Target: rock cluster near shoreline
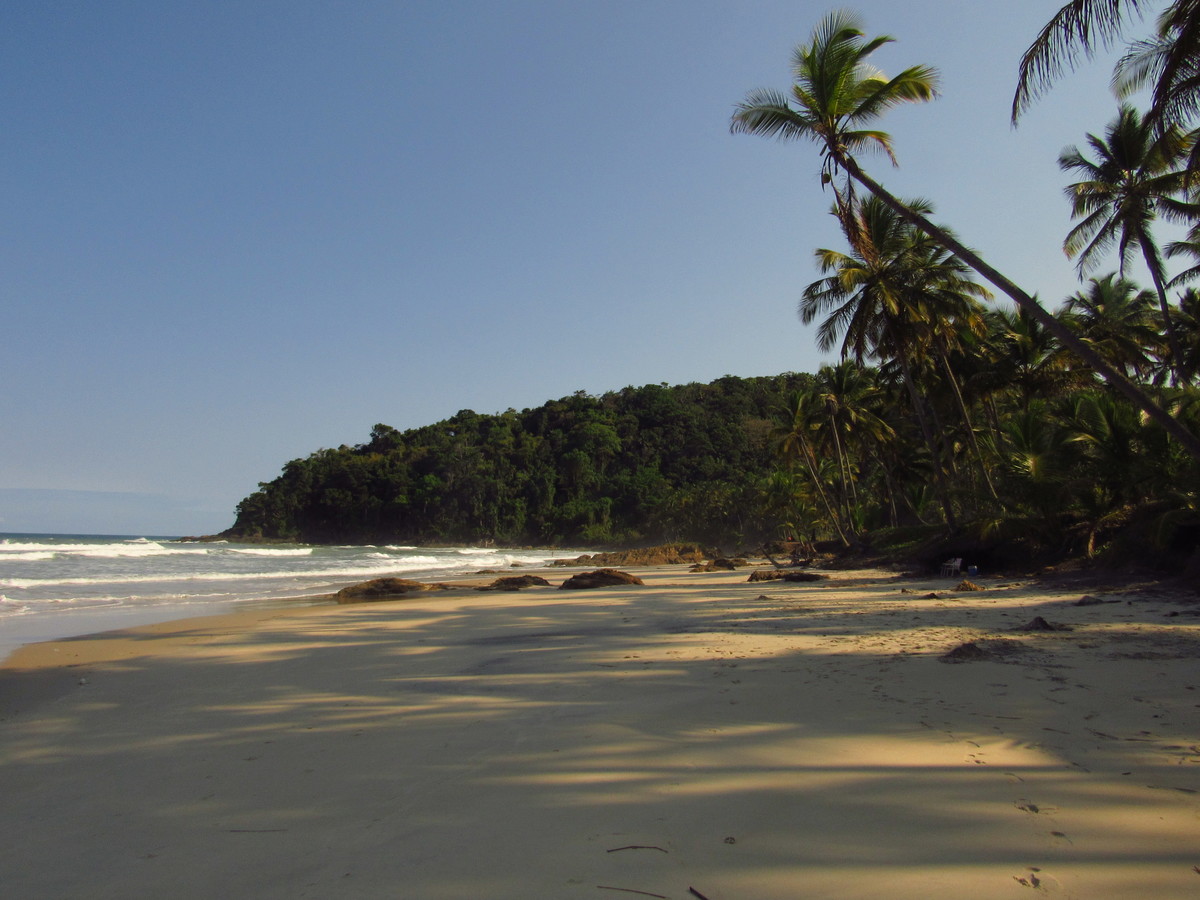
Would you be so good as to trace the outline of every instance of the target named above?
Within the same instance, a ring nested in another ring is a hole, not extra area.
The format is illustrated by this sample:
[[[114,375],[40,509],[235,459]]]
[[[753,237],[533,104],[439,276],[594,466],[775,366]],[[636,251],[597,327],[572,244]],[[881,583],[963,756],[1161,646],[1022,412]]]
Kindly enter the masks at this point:
[[[339,604],[379,601],[394,599],[415,593],[446,590],[450,589],[448,585],[437,583],[426,583],[400,578],[386,577],[371,580],[346,587],[336,593],[335,596]]]
[[[625,572],[610,568],[603,568],[591,572],[581,573],[572,576],[560,585],[560,589],[584,589],[633,585],[644,585],[644,580]]]
[[[553,560],[549,565],[557,567],[590,566],[612,567],[617,566],[649,566],[691,564],[704,563],[709,560],[720,556],[719,552],[694,543],[677,543],[652,547],[582,555],[573,559]]]

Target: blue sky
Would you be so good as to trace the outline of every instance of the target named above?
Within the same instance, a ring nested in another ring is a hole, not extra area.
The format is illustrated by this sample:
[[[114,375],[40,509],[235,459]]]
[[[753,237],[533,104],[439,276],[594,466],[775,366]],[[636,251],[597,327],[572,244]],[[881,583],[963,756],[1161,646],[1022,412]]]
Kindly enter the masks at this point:
[[[581,0],[468,2],[210,2],[11,0],[0,7],[0,110],[3,114],[0,283],[6,342],[0,361],[0,530],[176,534],[217,531],[232,524],[235,503],[293,459],[320,448],[363,442],[376,422],[408,429],[469,408],[483,413],[531,406],[581,390],[597,394],[631,385],[815,370],[824,360],[794,312],[802,288],[817,277],[813,249],[841,245],[811,146],[729,134],[730,112],[751,88],[788,86],[790,51],[831,7],[797,0]],[[876,57],[885,72],[924,62],[942,70],[941,99],[890,113],[881,126],[893,134],[901,166],[863,159],[894,192],[932,200],[941,219],[1021,285],[1054,306],[1078,285],[1060,244],[1070,222],[1056,155],[1114,116],[1107,60],[1087,64],[1052,90],[1014,130],[1007,121],[1018,58],[1058,2],[858,2],[868,32],[898,39]]]

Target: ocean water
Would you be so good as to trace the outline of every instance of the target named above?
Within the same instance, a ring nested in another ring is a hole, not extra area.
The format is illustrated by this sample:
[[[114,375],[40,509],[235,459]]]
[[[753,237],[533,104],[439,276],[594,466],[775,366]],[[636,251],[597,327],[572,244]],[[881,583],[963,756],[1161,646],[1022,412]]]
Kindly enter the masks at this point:
[[[0,534],[0,660],[21,644],[195,616],[218,614],[244,608],[294,604],[297,599],[330,593],[348,585],[375,577],[396,576],[420,580],[461,576],[485,569],[507,569],[515,564],[536,565],[552,559],[577,557],[583,550],[502,550],[475,547],[437,548],[390,545],[371,546],[260,545],[224,542],[184,543],[166,537]]]

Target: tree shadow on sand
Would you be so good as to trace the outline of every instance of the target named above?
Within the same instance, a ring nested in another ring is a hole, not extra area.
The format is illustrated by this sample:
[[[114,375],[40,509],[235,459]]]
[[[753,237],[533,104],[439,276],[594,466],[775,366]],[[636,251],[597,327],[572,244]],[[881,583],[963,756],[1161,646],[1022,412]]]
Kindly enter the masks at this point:
[[[1075,609],[1076,592],[1030,603],[1019,584],[962,600],[918,598],[945,585],[855,576],[814,585],[746,584],[740,579],[670,574],[640,587],[582,597],[542,589],[499,600],[477,594],[261,618],[251,632],[202,621],[160,630],[89,638],[95,654],[105,641],[125,641],[122,659],[49,671],[0,673],[0,789],[14,830],[0,845],[0,876],[16,896],[199,896],[605,897],[618,890],[663,897],[760,898],[849,895],[886,882],[895,896],[960,896],[963,883],[982,896],[1007,896],[1018,886],[1077,890],[1090,884],[1163,896],[1195,879],[1197,699],[1183,687],[1200,649],[1195,629],[1162,629],[1169,599]],[[1010,659],[947,666],[938,658],[972,635],[1017,639],[1024,648]],[[1011,632],[1036,615],[1073,625],[1071,632]]]

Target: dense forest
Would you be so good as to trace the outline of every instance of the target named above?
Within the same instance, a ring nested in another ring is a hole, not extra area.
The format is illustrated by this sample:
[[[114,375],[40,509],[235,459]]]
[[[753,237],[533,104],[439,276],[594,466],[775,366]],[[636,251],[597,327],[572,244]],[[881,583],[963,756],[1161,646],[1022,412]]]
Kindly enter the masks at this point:
[[[582,393],[529,410],[487,416],[465,411],[442,423],[404,432],[377,425],[366,445],[315,452],[241,503],[231,537],[305,540],[612,544],[685,539],[740,546],[787,535],[853,545],[999,547],[1011,558],[1072,555],[1200,566],[1200,295],[1192,285],[1200,276],[1200,82],[1200,2],[1178,0],[1163,5],[1153,35],[1130,46],[1112,79],[1122,98],[1110,123],[1058,157],[1074,226],[1064,237],[1063,251],[1078,262],[1080,290],[1047,308],[933,219],[932,202],[895,197],[863,169],[858,156],[873,149],[895,164],[892,140],[874,121],[892,108],[936,97],[937,72],[918,64],[888,79],[867,61],[890,37],[867,38],[853,14],[831,13],[795,51],[790,90],[754,90],[734,109],[732,132],[813,143],[843,246],[815,250],[816,281],[797,285],[800,319],[817,325],[817,344],[842,360],[808,375],[721,379],[709,385],[648,386],[592,397]],[[1127,11],[1122,5],[1075,0],[1062,7],[1021,59],[1013,120],[1075,62],[1120,33]],[[1163,244],[1155,230],[1163,219],[1175,224],[1181,239]],[[1128,101],[1143,86],[1151,91],[1145,111]]]
[[[770,442],[772,424],[786,396],[813,380],[805,375],[753,378],[726,377],[709,384],[633,386],[595,398],[582,392],[530,409],[487,415],[465,410],[440,423],[405,431],[377,424],[366,444],[324,450],[286,464],[280,476],[243,501],[229,536],[323,542],[383,542],[601,545],[681,538],[704,540],[756,540],[775,532],[782,510],[772,511],[762,497],[776,458]]]

